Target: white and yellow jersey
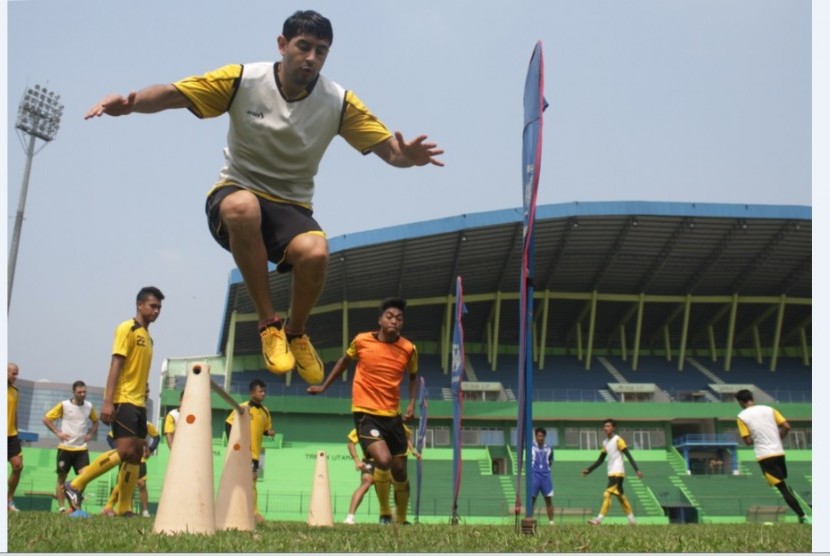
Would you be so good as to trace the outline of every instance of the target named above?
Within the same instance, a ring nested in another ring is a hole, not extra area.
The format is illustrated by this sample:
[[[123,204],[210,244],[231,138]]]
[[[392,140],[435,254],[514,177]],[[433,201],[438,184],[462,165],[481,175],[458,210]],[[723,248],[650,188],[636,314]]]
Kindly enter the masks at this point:
[[[294,99],[285,99],[277,77],[278,62],[227,65],[200,76],[192,76],[172,84],[193,103],[193,113],[201,118],[215,117],[227,112],[231,118],[224,155],[226,163],[220,172],[220,179],[216,186],[237,185],[272,200],[297,204],[310,208],[314,191],[314,178],[325,150],[336,135],[340,135],[354,148],[365,154],[391,137],[391,133],[352,92],[321,75],[308,87],[306,96]]]
[[[779,425],[787,420],[778,411],[768,406],[760,405],[753,405],[741,411],[738,416],[737,423],[741,437],[751,437],[757,461],[770,457],[784,455],[784,449],[780,438]]]
[[[87,400],[80,406],[76,405],[72,400],[68,399],[58,403],[45,414],[45,418],[50,421],[61,419],[61,432],[68,434],[69,439],[58,444],[57,448],[62,450],[73,451],[87,450],[87,444],[83,437],[89,432],[88,422],[97,422],[98,417],[91,403]]]
[[[617,476],[621,477],[625,475],[624,464],[622,456],[624,451],[627,447],[625,441],[619,435],[615,434],[610,438],[606,438],[603,442],[603,446],[602,450],[607,456],[607,472],[608,476]]]

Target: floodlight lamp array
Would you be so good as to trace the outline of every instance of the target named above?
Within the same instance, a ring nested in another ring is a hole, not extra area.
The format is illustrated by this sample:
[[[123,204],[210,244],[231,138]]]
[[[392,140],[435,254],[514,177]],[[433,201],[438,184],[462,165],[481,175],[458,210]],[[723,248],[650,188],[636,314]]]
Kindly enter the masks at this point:
[[[64,109],[64,105],[60,103],[60,95],[36,84],[35,87],[27,90],[19,106],[16,127],[22,131],[45,141],[50,141],[54,139],[60,126],[60,122]]]

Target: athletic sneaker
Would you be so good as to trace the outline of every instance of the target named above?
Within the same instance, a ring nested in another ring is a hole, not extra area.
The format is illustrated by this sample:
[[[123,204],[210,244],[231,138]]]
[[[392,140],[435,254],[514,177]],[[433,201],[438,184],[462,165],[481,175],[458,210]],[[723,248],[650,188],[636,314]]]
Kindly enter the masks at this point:
[[[263,356],[265,360],[267,370],[275,374],[284,374],[292,370],[295,365],[295,357],[289,349],[282,322],[277,316],[272,321],[260,329]]]
[[[811,524],[810,518],[808,516],[804,515],[799,517],[799,523],[802,524]]]
[[[307,335],[303,335],[291,338],[287,344],[296,362],[297,371],[302,379],[310,385],[315,385],[321,383],[324,377],[324,373],[323,364],[315,349],[311,343]]]
[[[68,481],[64,483],[63,488],[66,498],[70,505],[71,510],[74,511],[80,509],[84,497],[81,492],[75,489],[71,486],[71,482]]]
[[[151,515],[148,510],[143,510],[141,515],[144,517],[150,517]]]
[[[352,525],[355,524],[355,520],[353,516],[348,516],[344,519],[343,523]]]
[[[382,525],[391,525],[393,522],[392,517],[388,515],[382,515],[381,517],[380,515],[379,523]]]
[[[598,525],[602,522],[596,519],[592,519],[587,522],[587,523],[591,525]]]
[[[113,509],[109,507],[104,507],[101,511],[101,516],[114,517],[116,515]]]
[[[58,511],[58,513],[63,514],[67,513],[67,509],[64,507],[60,507]]]
[[[8,511],[14,512],[18,512],[20,511],[16,506],[13,500],[9,500],[8,503]]]
[[[130,518],[135,517],[136,514],[131,511],[127,511],[122,514],[118,514],[117,517]]]

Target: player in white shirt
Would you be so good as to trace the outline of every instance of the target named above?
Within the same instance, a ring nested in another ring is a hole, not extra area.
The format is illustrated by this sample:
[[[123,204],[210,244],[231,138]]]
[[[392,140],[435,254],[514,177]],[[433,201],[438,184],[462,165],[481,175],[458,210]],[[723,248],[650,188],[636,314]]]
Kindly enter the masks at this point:
[[[769,406],[755,404],[752,392],[746,388],[736,393],[735,397],[742,410],[738,415],[737,422],[739,433],[747,445],[753,446],[756,458],[768,483],[777,488],[786,502],[798,516],[800,524],[809,522],[803,510],[785,481],[787,474],[785,456],[782,440],[789,433],[790,425],[779,411]]]
[[[84,382],[79,380],[72,384],[73,397],[58,403],[43,416],[43,423],[60,441],[57,447],[57,482],[56,495],[59,511],[64,512],[65,497],[62,486],[66,480],[70,470],[74,468],[76,475],[80,475],[89,464],[89,456],[87,442],[96,435],[98,427],[98,417],[91,403],[85,399],[87,390]],[[57,420],[61,421],[60,429],[54,424]]]
[[[617,497],[631,525],[636,525],[633,509],[623,492],[623,484],[625,473],[622,455],[626,456],[639,478],[643,476],[630,453],[624,440],[615,433],[616,423],[613,419],[606,419],[603,423],[603,428],[607,438],[603,442],[603,447],[599,457],[592,465],[582,471],[582,475],[586,476],[600,465],[607,458],[608,485],[605,490],[601,508],[596,518],[589,520],[590,525],[599,525],[606,515],[610,508],[612,495]]]

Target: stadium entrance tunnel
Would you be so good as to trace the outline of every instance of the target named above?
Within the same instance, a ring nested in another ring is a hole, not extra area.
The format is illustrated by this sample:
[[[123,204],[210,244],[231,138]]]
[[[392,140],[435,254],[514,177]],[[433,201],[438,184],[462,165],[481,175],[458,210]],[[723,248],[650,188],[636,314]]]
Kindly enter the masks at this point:
[[[677,505],[665,506],[662,507],[666,515],[669,519],[669,523],[678,524],[695,523],[699,523],[698,511],[697,508],[691,505]]]

